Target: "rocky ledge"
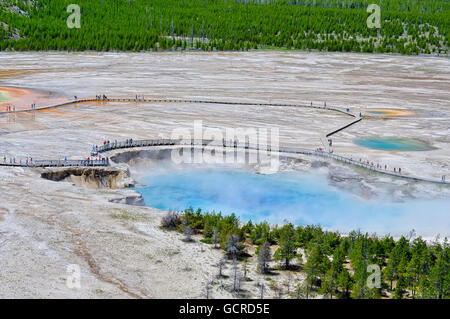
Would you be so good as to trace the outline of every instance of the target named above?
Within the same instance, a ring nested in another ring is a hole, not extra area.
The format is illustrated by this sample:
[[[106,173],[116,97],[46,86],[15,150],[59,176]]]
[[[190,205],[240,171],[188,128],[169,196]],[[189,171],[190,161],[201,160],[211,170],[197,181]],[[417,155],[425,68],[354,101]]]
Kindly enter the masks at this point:
[[[41,173],[41,177],[53,181],[64,181],[71,182],[78,186],[83,186],[83,187],[99,189],[104,188],[114,189],[125,188],[134,186],[134,181],[131,179],[129,170],[122,168],[76,168],[73,167],[69,168],[48,169]]]

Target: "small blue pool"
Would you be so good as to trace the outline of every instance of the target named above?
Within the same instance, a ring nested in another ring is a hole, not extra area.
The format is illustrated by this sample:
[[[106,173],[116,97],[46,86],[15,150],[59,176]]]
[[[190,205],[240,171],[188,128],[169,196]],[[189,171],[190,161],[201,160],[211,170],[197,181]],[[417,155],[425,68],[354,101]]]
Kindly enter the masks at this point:
[[[380,137],[376,138],[359,138],[354,140],[354,143],[358,145],[363,147],[381,150],[400,151],[425,151],[434,149],[427,143],[419,140],[404,138],[397,138]]]
[[[390,112],[384,111],[368,111],[368,113],[375,114],[387,114]]]

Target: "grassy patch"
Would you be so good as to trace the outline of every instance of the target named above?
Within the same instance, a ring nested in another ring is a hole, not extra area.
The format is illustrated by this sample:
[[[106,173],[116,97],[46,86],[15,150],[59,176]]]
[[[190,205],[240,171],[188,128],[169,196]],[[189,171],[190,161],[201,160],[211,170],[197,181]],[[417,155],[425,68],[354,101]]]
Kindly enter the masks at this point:
[[[116,219],[132,221],[135,222],[144,221],[148,220],[148,217],[144,214],[137,213],[124,209],[119,209],[115,212],[111,214],[112,218]]]

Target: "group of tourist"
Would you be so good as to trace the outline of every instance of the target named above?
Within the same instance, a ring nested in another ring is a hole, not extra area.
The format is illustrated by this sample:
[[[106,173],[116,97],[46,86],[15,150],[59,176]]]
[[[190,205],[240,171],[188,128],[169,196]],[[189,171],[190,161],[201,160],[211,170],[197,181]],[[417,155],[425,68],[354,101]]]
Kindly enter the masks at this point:
[[[22,160],[23,159],[18,160],[17,161],[15,157],[10,157],[9,160],[9,165],[15,165],[17,164],[23,166],[21,165],[30,166],[34,166],[33,158],[31,157],[26,157],[24,164]],[[99,155],[95,158],[91,158],[89,157],[85,160],[89,161],[87,162],[96,160],[97,161],[101,161],[104,163],[108,163],[109,162],[109,158],[101,155]],[[3,158],[3,164],[7,165],[8,159],[5,155]],[[55,162],[57,162],[61,163],[61,159],[56,161],[48,161],[52,164]],[[64,157],[64,162],[67,162],[67,157]],[[88,164],[90,163],[85,163]]]
[[[104,94],[102,95],[96,95],[96,99],[99,100],[107,100],[107,96]]]
[[[6,112],[15,112],[16,110],[16,109],[15,105],[6,105]],[[30,105],[31,109],[36,109],[36,104],[34,103]]]
[[[111,143],[109,140],[105,140],[103,143],[104,146],[117,147],[118,143],[118,142],[116,139],[115,141]],[[96,145],[96,150],[98,149]]]
[[[111,148],[113,148],[117,147],[118,143],[118,141],[116,140],[112,142],[111,142],[108,140],[104,140],[103,142],[103,146],[105,147],[107,146]],[[125,142],[126,145],[132,145],[133,141],[133,140],[131,137],[129,140],[128,138]],[[98,146],[93,146],[93,151],[98,151]]]
[[[387,171],[388,167],[385,163],[384,167],[382,164],[377,163],[376,165],[368,160],[364,161],[363,161],[360,157],[359,162],[363,163],[367,165],[370,165],[374,170],[376,166],[377,171],[378,170],[383,170]],[[402,171],[401,168],[398,168],[394,167],[393,169],[394,173],[396,173],[398,172],[400,175]]]
[[[6,108],[6,112],[15,112],[16,108],[15,109],[15,105],[11,106],[12,105],[7,105]]]
[[[362,164],[369,165],[372,169],[388,171],[388,166],[385,164],[378,164],[380,163],[375,164],[373,161],[365,160],[363,161],[361,157],[358,161]],[[401,167],[393,167],[393,170],[394,174],[402,174],[402,170]],[[441,178],[441,183],[446,183],[446,177],[444,174]],[[322,148],[318,148],[314,151],[318,152],[322,152],[325,150]],[[333,145],[331,139],[328,140],[329,146]],[[352,156],[349,160],[353,162],[353,157]],[[330,146],[330,150],[329,153],[333,153]]]
[[[90,161],[98,161],[107,162],[105,163],[109,162],[109,158],[101,155],[99,153],[99,155],[94,158],[95,157],[88,157],[85,159],[89,162]]]
[[[16,163],[16,159],[14,158],[9,158],[9,162],[10,164],[14,164]],[[5,165],[7,161],[7,157],[5,155],[3,158],[3,162]]]
[[[324,149],[322,148],[316,148],[315,151],[318,152],[324,152]],[[330,147],[328,152],[331,154],[333,154],[333,152],[334,152],[332,148]]]
[[[26,165],[32,165],[33,163],[33,159],[30,157],[26,157],[25,164]],[[16,159],[15,157],[11,157],[10,159],[9,157],[9,164],[16,164]],[[5,155],[3,158],[3,163],[6,164],[7,162],[7,158]],[[22,159],[20,159],[18,163],[18,164],[22,165]]]
[[[103,150],[108,149],[112,149],[117,148],[118,144],[118,142],[119,141],[115,140],[112,142],[108,140],[104,140],[103,143]],[[97,154],[98,154],[99,150],[99,149],[98,145],[93,145],[92,148],[92,155]],[[125,144],[125,145],[130,146],[133,144],[133,140],[131,137],[130,139],[126,139]],[[102,157],[100,154],[98,157],[98,160],[103,160],[108,161],[108,158]],[[90,156],[86,159],[91,160]]]
[[[103,143],[103,150],[106,149],[110,149],[117,148],[118,144],[118,141],[116,140],[112,142],[108,140],[104,140]],[[133,144],[133,140],[131,137],[130,139],[126,139],[125,144],[125,145],[130,146]],[[100,148],[96,145],[93,145],[92,148],[92,152],[94,153],[98,153],[99,149]]]

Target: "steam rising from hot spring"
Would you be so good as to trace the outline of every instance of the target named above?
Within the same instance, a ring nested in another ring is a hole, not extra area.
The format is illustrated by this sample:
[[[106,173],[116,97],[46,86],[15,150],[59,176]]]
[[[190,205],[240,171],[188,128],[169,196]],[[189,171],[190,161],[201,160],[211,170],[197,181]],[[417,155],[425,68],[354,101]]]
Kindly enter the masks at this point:
[[[293,172],[282,172],[270,175],[262,175],[246,170],[216,168],[212,169],[205,168],[191,169],[187,168],[181,170],[163,169],[154,172],[142,179],[144,186],[137,188],[142,194],[147,206],[165,210],[174,210],[181,211],[189,207],[200,208],[204,211],[214,211],[226,214],[234,213],[239,216],[241,221],[267,221],[274,224],[280,224],[287,220],[299,225],[318,224],[326,228],[345,232],[358,229],[371,233],[398,235],[406,233],[413,229],[422,236],[433,236],[439,233],[444,237],[450,234],[450,217],[448,210],[450,199],[428,200],[412,200],[400,203],[383,200],[365,200],[329,185],[326,176],[322,175]]]

